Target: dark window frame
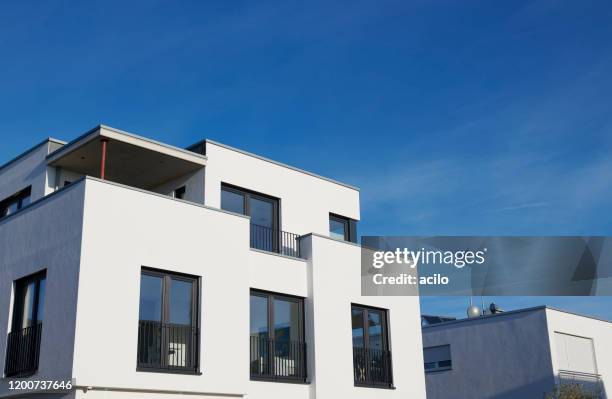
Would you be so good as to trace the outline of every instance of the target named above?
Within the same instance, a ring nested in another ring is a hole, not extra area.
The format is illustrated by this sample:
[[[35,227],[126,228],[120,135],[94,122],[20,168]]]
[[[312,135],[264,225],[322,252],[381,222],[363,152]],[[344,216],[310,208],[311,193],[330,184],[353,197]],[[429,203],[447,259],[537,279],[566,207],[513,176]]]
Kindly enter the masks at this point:
[[[196,357],[195,361],[196,365],[193,369],[184,369],[180,367],[168,367],[167,365],[162,367],[143,367],[139,364],[137,355],[137,371],[169,373],[201,375],[202,362],[200,358],[201,340],[201,320],[200,316],[201,310],[201,291],[202,287],[201,276],[142,266],[139,274],[140,278],[144,275],[160,278],[162,279],[161,306],[161,317],[159,322],[152,321],[164,325],[172,325],[189,326],[197,330],[197,338],[194,350]],[[191,321],[189,325],[183,324],[171,323],[169,318],[170,312],[170,285],[172,279],[190,282],[192,283],[191,308]],[[141,320],[139,312],[138,322],[149,322],[149,320]],[[140,305],[140,292],[139,294],[139,307]],[[161,348],[163,350],[168,348]]]
[[[230,192],[243,196],[243,207],[245,216],[251,216],[249,198],[253,198],[273,204],[273,230],[279,230],[280,222],[280,199],[276,197],[248,189],[223,182],[221,184],[221,190]]]
[[[357,242],[356,224],[356,220],[340,215],[329,212],[329,222],[333,221],[341,223],[345,226],[344,233],[344,241],[355,243]]]
[[[198,327],[199,320],[198,315],[199,311],[199,297],[200,277],[182,273],[144,267],[142,267],[140,276],[145,275],[162,278],[162,312],[161,323],[170,324],[169,317],[169,304],[170,300],[169,293],[170,281],[174,279],[193,283],[192,289],[191,304],[192,308],[191,311],[192,314],[190,326],[194,327]],[[139,321],[141,320],[139,314]]]
[[[367,319],[369,311],[373,311],[380,312],[382,315],[381,325],[382,331],[381,335],[383,340],[383,350],[390,350],[388,315],[388,310],[383,308],[373,307],[374,306],[363,305],[352,303],[351,306],[351,318],[354,310],[358,310],[362,311],[363,318],[364,338],[364,348],[369,349],[369,332]]]
[[[434,367],[428,369],[424,367],[425,373],[433,373],[438,372],[449,371],[453,369],[452,360],[452,353],[450,344],[444,344],[440,345],[437,345],[425,347],[423,349],[423,353],[425,358],[425,353],[427,349],[430,349],[442,347],[448,347],[449,355],[449,359],[447,360],[431,362],[424,362],[424,366],[429,364],[434,364]],[[449,364],[443,366],[439,364],[443,362],[449,362]]]
[[[256,296],[262,298],[266,298],[267,302],[267,323],[268,335],[267,339],[271,340],[275,340],[275,333],[274,324],[275,320],[274,313],[274,301],[276,298],[295,302],[298,304],[299,340],[305,344],[306,340],[305,319],[305,298],[299,296],[252,288],[251,287],[249,298]],[[266,375],[258,375],[251,373],[250,380],[259,381],[309,384],[307,377],[308,373],[307,358],[308,357],[304,356],[304,362],[303,366],[304,378],[285,377]],[[253,337],[249,331],[250,338]]]
[[[300,340],[305,342],[305,301],[303,297],[258,289],[250,289],[250,296],[257,296],[267,298],[268,304],[267,315],[268,313],[268,339],[275,339],[274,324],[275,319],[274,316],[274,299],[277,298],[285,300],[293,301],[298,303],[298,313]]]
[[[270,234],[270,239],[271,243],[270,248],[265,249],[274,252],[278,252],[281,244],[280,213],[281,201],[279,198],[237,186],[223,182],[221,184],[221,191],[227,191],[242,196],[243,202],[244,215],[251,217],[251,213],[250,200],[252,198],[272,204],[272,226]],[[249,223],[253,226],[257,226],[255,228],[251,227],[251,242],[254,238],[254,234],[263,231],[265,235],[267,232],[268,226],[261,226],[253,222],[252,217]]]
[[[0,201],[0,219],[10,215],[5,214],[10,205],[17,203],[17,207],[16,212],[24,207],[23,202],[24,198],[30,198],[30,204],[31,202],[31,186],[29,186]]]
[[[381,335],[383,342],[383,347],[381,350],[391,353],[389,323],[389,310],[373,306],[351,303],[351,340],[352,338],[352,323],[353,311],[357,310],[362,312],[363,324],[363,348],[357,348],[360,349],[367,350],[371,349],[369,343],[368,312],[373,311],[380,312],[382,316],[381,323]],[[385,389],[395,389],[393,383],[393,373],[392,362],[389,360],[389,370],[388,370],[390,378],[386,383],[363,383],[355,381],[354,384],[357,387],[380,388]],[[353,343],[353,351],[356,348]],[[355,362],[352,366],[355,367]]]
[[[12,306],[12,310],[10,331],[7,337],[4,372],[6,377],[14,377],[23,378],[34,375],[38,372],[43,319],[39,320],[39,316],[38,312],[40,308],[41,294],[41,284],[44,279],[46,283],[47,271],[45,269],[13,281],[13,287],[14,297]],[[32,304],[32,324],[27,326],[23,327],[24,306],[27,288],[31,283],[35,283]],[[43,298],[43,306],[47,306]],[[43,308],[43,314],[46,312]]]
[[[38,311],[40,300],[40,285],[42,280],[46,278],[46,269],[45,269],[14,281],[14,293],[13,310],[11,328],[11,332],[23,329],[23,310],[25,295],[24,289],[32,282],[35,282],[32,319],[34,323],[38,323]]]

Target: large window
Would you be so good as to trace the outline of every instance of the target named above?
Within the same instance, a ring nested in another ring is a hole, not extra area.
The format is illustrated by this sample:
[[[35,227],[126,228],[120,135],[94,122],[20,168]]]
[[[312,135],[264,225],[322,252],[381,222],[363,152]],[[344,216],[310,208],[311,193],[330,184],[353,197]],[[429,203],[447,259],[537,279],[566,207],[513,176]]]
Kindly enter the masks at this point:
[[[251,220],[251,247],[272,252],[279,252],[279,230],[278,223],[279,203],[278,199],[248,190],[225,184],[222,184],[221,199],[221,209],[245,215],[250,216]]]
[[[352,305],[351,310],[353,347],[354,377],[356,385],[369,386],[391,387],[393,383],[391,364],[391,353],[389,349],[388,326],[388,319],[386,310],[358,305]]]
[[[42,271],[14,282],[15,291],[11,331],[8,336],[5,370],[6,376],[24,376],[34,374],[38,367],[42,326],[44,316],[46,281],[46,272]]]
[[[428,347],[424,348],[424,367],[426,372],[442,371],[451,369],[452,365],[450,345],[439,345],[441,346]]]
[[[355,220],[338,215],[330,213],[329,216],[329,225],[330,237],[337,239],[357,243],[356,221]]]
[[[10,215],[16,212],[27,205],[31,202],[31,187],[27,187],[27,188],[23,190],[0,202],[0,218]]]
[[[293,380],[306,381],[306,346],[304,340],[304,320],[303,299],[296,297],[260,291],[252,290],[250,298],[250,358],[251,378],[255,379],[278,380]]]
[[[143,269],[141,274],[140,289],[139,329],[138,350],[138,370],[156,369],[194,373],[199,372],[199,331],[198,324],[199,282],[198,278],[191,276],[150,269]]]

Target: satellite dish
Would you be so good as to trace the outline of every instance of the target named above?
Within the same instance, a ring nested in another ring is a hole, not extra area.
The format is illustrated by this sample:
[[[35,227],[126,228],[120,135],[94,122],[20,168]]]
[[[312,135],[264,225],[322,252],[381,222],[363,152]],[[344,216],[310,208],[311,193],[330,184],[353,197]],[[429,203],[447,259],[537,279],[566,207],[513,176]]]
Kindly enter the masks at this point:
[[[482,315],[482,311],[481,310],[478,306],[474,305],[470,305],[467,309],[467,314],[468,318],[474,318],[479,317]]]

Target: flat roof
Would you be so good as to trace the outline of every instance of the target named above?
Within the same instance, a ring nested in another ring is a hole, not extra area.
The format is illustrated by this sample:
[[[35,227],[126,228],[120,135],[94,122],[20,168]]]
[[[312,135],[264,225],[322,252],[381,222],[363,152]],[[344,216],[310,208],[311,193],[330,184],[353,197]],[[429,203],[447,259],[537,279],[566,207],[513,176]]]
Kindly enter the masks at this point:
[[[81,135],[50,154],[47,157],[49,163],[53,162],[59,158],[71,152],[99,136],[107,137],[151,150],[163,153],[204,165],[205,165],[206,156],[181,148],[170,145],[101,124]]]
[[[491,319],[520,313],[533,312],[547,309],[576,316],[587,318],[609,323],[612,323],[612,321],[595,317],[594,316],[584,315],[564,310],[554,307],[546,305],[542,305],[540,306],[532,307],[521,309],[506,311],[500,313],[484,315],[479,317],[452,320],[425,326],[422,326],[422,329],[427,329],[439,327],[444,327],[460,323],[473,322],[483,320],[489,320]]]
[[[256,154],[225,144],[212,140],[208,139],[204,139],[187,147],[188,148],[192,148],[202,144],[210,144],[214,145],[251,157],[267,162],[311,176],[320,179],[357,191],[361,191],[358,187],[345,183],[302,169],[277,161]]]
[[[189,146],[185,149],[160,142],[132,133],[118,129],[102,124],[100,124],[82,134],[71,141],[67,142],[49,137],[11,160],[0,166],[0,171],[4,168],[24,157],[42,145],[50,141],[63,146],[47,155],[47,159],[50,164],[64,155],[73,151],[80,146],[101,135],[101,131],[104,130],[112,135],[119,135],[112,138],[120,139],[120,136],[145,144],[174,152],[181,158],[188,157],[197,157],[203,160],[207,159],[206,155],[189,150],[191,148],[201,144],[212,144],[232,151],[286,168],[354,190],[359,191],[358,187],[302,169],[280,162],[225,144],[209,139],[202,140]]]
[[[12,164],[20,160],[28,155],[33,152],[41,146],[50,142],[56,143],[65,146],[66,142],[61,140],[50,137],[48,137],[43,140],[39,142],[25,151],[13,158],[1,165],[0,166],[0,171]]]

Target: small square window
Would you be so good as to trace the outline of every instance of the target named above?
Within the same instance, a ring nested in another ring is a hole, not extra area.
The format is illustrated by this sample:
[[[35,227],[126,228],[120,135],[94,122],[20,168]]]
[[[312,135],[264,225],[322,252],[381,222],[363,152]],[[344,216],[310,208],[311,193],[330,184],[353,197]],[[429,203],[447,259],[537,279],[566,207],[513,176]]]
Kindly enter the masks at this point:
[[[186,189],[185,185],[174,190],[173,194],[174,198],[181,199],[185,199]]]
[[[338,215],[330,213],[329,216],[329,232],[331,238],[357,243],[356,230],[356,221],[352,219]]]
[[[452,369],[452,365],[450,345],[439,345],[441,346],[429,347],[424,348],[424,367],[426,372],[443,371]]]

